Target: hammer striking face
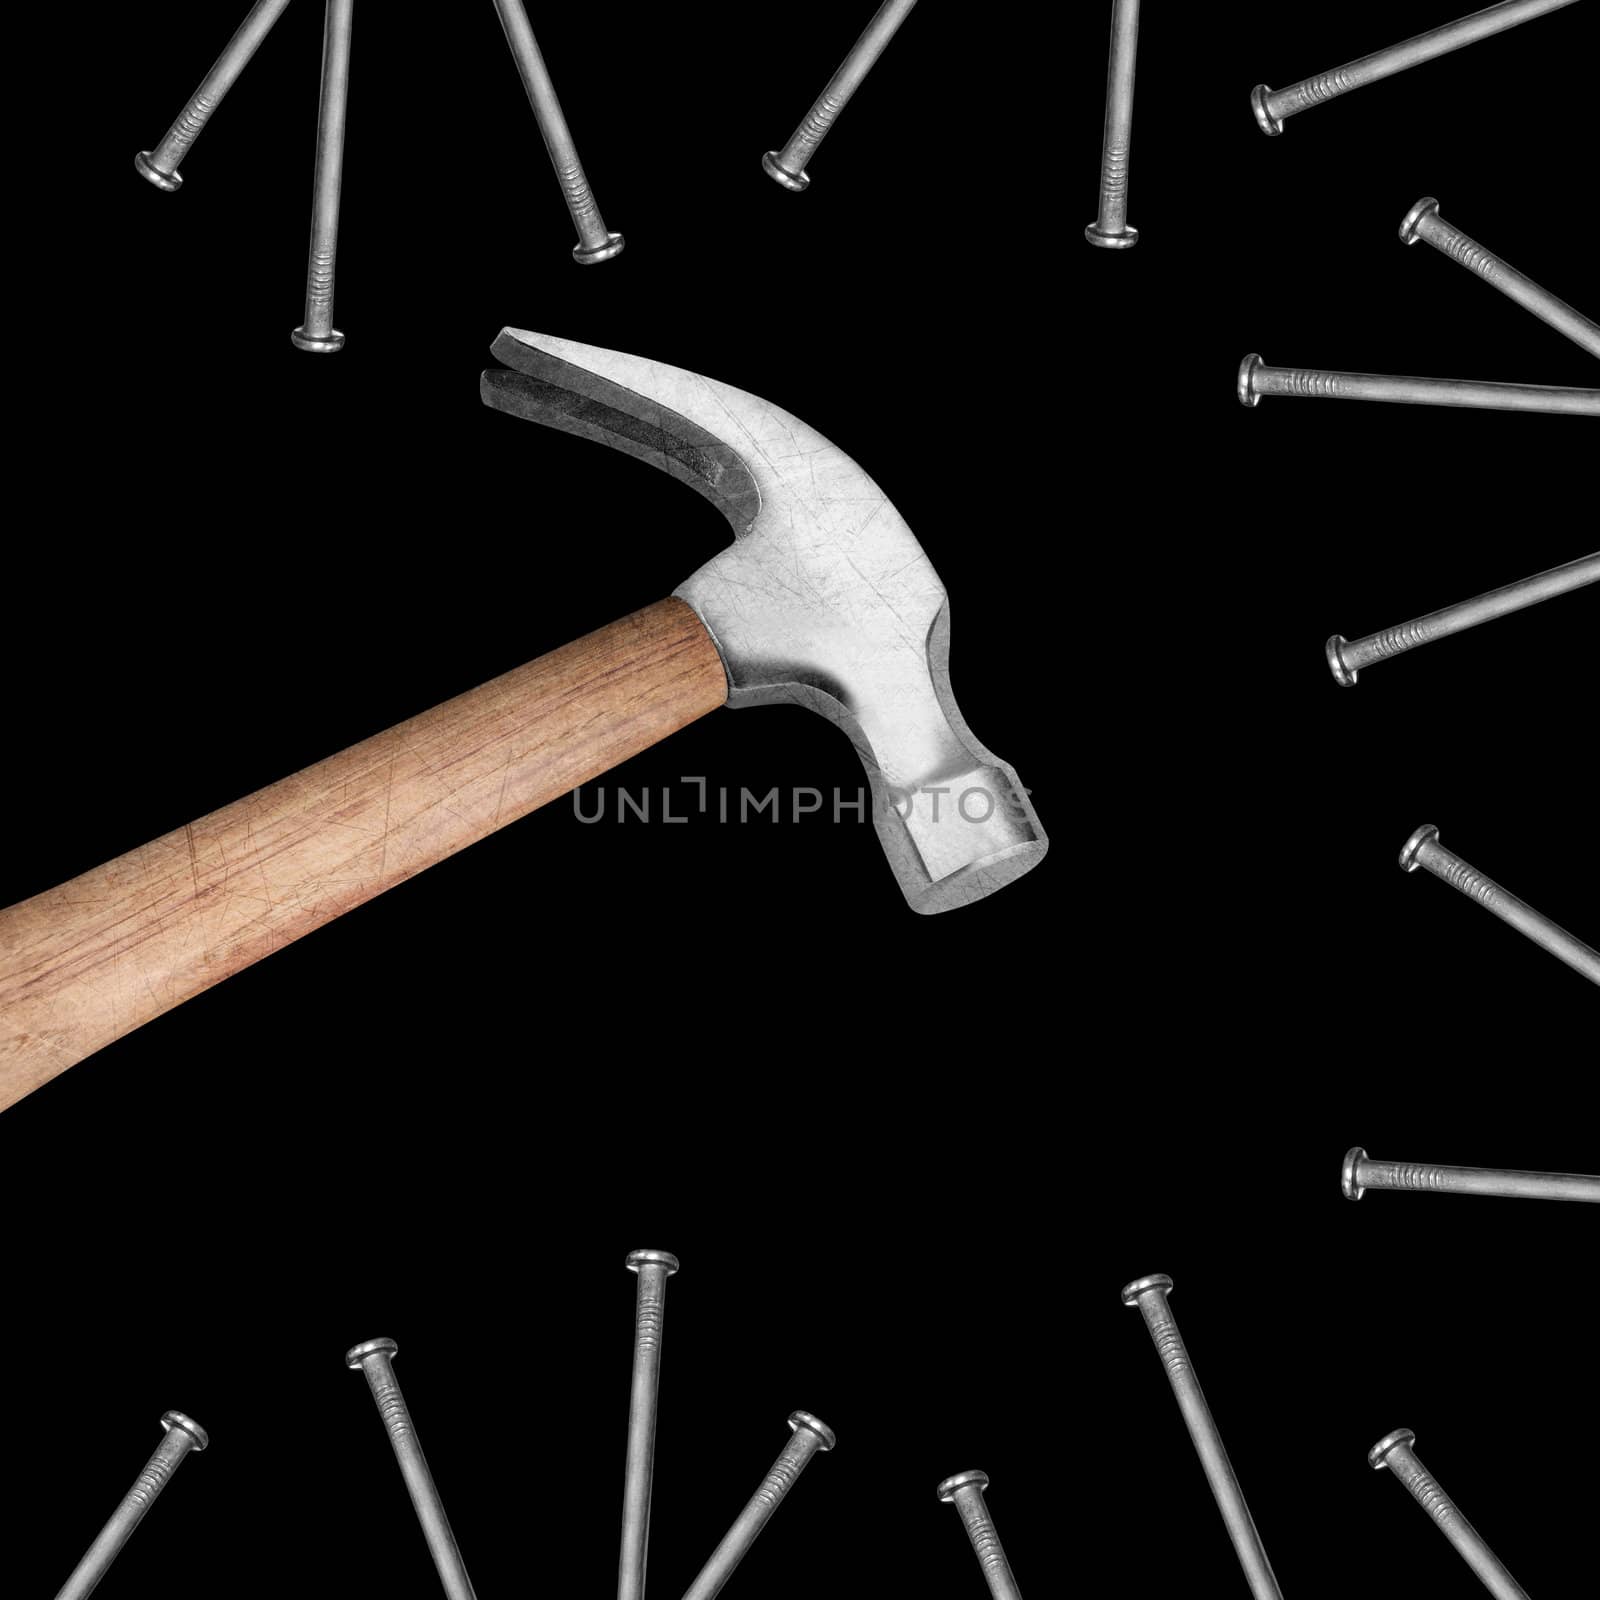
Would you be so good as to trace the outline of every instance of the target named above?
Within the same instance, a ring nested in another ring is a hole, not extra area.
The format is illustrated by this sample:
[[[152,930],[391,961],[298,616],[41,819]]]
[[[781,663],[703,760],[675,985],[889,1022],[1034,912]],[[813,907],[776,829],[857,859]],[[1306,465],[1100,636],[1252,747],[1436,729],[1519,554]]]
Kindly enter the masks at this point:
[[[509,369],[484,372],[481,397],[496,409],[601,442],[646,461],[687,483],[723,511],[735,541],[676,588],[713,640],[727,673],[729,707],[795,702],[823,715],[849,735],[869,775],[877,832],[912,909],[931,914],[983,897],[1037,865],[1047,850],[1046,836],[1013,768],[979,743],[957,708],[949,677],[949,602],[933,566],[883,491],[852,459],[809,426],[769,402],[720,382],[645,358],[507,328],[492,348]]]

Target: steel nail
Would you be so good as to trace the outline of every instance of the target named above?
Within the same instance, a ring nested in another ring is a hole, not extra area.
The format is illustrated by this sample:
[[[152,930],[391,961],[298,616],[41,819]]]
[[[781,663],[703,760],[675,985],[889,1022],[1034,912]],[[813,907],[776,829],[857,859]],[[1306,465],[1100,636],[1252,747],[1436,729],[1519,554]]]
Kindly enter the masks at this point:
[[[289,4],[289,0],[258,0],[157,147],[137,154],[134,163],[139,173],[160,190],[176,192],[184,182],[177,168],[220,103]]]
[[[1410,1448],[1415,1436],[1411,1430],[1401,1429],[1386,1435],[1368,1454],[1368,1463],[1376,1472],[1389,1468],[1420,1505],[1496,1600],[1531,1600],[1526,1591],[1518,1584]]]
[[[618,1574],[618,1600],[644,1600],[663,1330],[667,1279],[681,1268],[677,1256],[658,1250],[635,1250],[628,1255],[624,1264],[637,1274],[636,1317],[627,1442],[622,1535]]]
[[[314,183],[314,199],[304,322],[290,336],[297,348],[316,353],[333,353],[344,347],[345,335],[332,327],[334,287],[353,10],[353,0],[327,0]]]
[[[1021,1592],[986,1507],[983,1491],[990,1483],[989,1475],[980,1471],[968,1471],[947,1478],[938,1485],[936,1492],[941,1503],[952,1503],[956,1506],[981,1567],[993,1600],[1021,1600]]]
[[[1402,849],[1398,862],[1407,873],[1422,867],[1498,917],[1595,984],[1600,985],[1600,954],[1438,843],[1438,827],[1425,824],[1413,832]]]
[[[1127,193],[1140,0],[1114,0],[1112,18],[1098,213],[1096,221],[1085,228],[1085,238],[1098,248],[1127,249],[1138,241],[1138,230],[1126,224]]]
[[[1600,581],[1600,551],[1478,596],[1351,642],[1340,635],[1331,636],[1325,647],[1327,662],[1336,681],[1343,687],[1354,687],[1360,669],[1574,589]]]
[[[1400,225],[1399,236],[1408,246],[1422,240],[1470,271],[1574,342],[1591,355],[1600,358],[1600,327],[1439,216],[1437,198],[1423,197],[1408,212]]]
[[[1341,1186],[1345,1198],[1359,1202],[1368,1188],[1581,1202],[1600,1204],[1600,1175],[1530,1172],[1505,1169],[1373,1161],[1363,1147],[1352,1147],[1343,1160]]]
[[[761,164],[770,177],[786,188],[796,192],[804,191],[811,183],[805,167],[894,34],[910,14],[918,0],[885,0],[781,151],[767,151]]]
[[[362,1343],[346,1352],[346,1366],[363,1372],[383,1422],[440,1579],[448,1600],[477,1600],[425,1457],[418,1436],[394,1373],[392,1361],[399,1348],[393,1339],[381,1338]]]
[[[787,1420],[793,1434],[759,1487],[687,1591],[682,1600],[710,1600],[720,1592],[815,1453],[833,1450],[837,1440],[832,1430],[813,1414],[796,1410]]]
[[[1123,1304],[1138,1306],[1150,1333],[1255,1600],[1283,1600],[1281,1592],[1168,1303],[1173,1281],[1168,1275],[1152,1275],[1129,1283],[1121,1292]]]
[[[580,241],[571,253],[580,264],[594,264],[618,256],[626,245],[622,234],[608,232],[586,176],[526,12],[521,0],[494,0],[513,57],[552,162]]]
[[[1254,408],[1265,395],[1347,399],[1469,408],[1600,416],[1600,389],[1392,376],[1313,369],[1268,367],[1258,353],[1245,356],[1238,370],[1236,392],[1241,405]]]
[[[1336,97],[1573,3],[1575,0],[1509,0],[1429,31],[1395,45],[1277,91],[1261,83],[1252,91],[1251,102],[1258,125],[1269,137],[1281,134],[1285,118]]]
[[[95,1589],[189,1451],[203,1451],[210,1441],[205,1429],[181,1412],[169,1411],[159,1419],[165,1434],[133,1485],[57,1595],[55,1600],[84,1600]]]

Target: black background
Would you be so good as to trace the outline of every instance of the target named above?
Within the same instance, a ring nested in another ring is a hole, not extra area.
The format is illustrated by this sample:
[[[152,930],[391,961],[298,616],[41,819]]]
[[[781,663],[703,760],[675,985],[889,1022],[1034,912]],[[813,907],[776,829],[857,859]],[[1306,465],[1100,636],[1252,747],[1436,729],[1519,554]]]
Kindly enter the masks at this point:
[[[533,17],[621,259],[584,270],[490,6],[357,16],[336,319],[350,343],[331,360],[297,353],[321,17],[292,6],[186,161],[181,195],[155,194],[131,172],[222,42],[216,6],[178,2],[48,28],[37,49],[38,178],[17,200],[36,269],[12,330],[12,395],[24,404],[0,665],[9,687],[1,904],[33,894],[668,592],[726,538],[713,508],[642,465],[481,409],[475,379],[503,322],[655,356],[756,391],[818,426],[870,470],[918,534],[953,597],[953,676],[971,724],[1027,781],[1055,849],[1040,869],[985,903],[933,919],[907,913],[865,824],[584,824],[555,804],[116,1043],[4,1115],[8,1564],[22,1596],[49,1595],[137,1471],[171,1405],[213,1431],[101,1590],[144,1594],[172,1569],[199,1591],[436,1594],[435,1579],[347,1345],[385,1333],[478,1587],[606,1591],[612,1581],[637,1245],[674,1249],[651,1558],[653,1592],[681,1592],[781,1445],[789,1410],[811,1408],[839,1430],[729,1588],[776,1597],[844,1590],[969,1597],[981,1583],[937,1479],[977,1465],[1021,1583],[1228,1592],[1234,1560],[1122,1282],[1161,1270],[1286,1593],[1314,1594],[1373,1571],[1446,1598],[1481,1591],[1397,1487],[1366,1472],[1364,1450],[1399,1425],[1533,1595],[1565,1595],[1593,1479],[1593,1216],[1574,1207],[1337,1193],[1346,1145],[1394,1158],[1593,1172],[1594,993],[1573,972],[1394,856],[1416,824],[1591,942],[1600,928],[1593,797],[1595,589],[1504,619],[1334,687],[1321,641],[1371,631],[1579,555],[1594,545],[1592,431],[1580,419],[1232,398],[1238,361],[1594,386],[1587,356],[1455,266],[1394,236],[1417,198],[1591,314],[1594,0],[1304,114],[1262,139],[1247,99],[1441,22],[1439,3],[1149,8],[1141,37],[1130,208],[1137,250],[1091,251],[1106,19],[919,8],[813,163],[810,193],[785,194],[758,171],[819,89],[868,7],[583,7]],[[781,708],[705,719],[604,782],[639,794],[697,774],[735,789],[859,787],[857,758],[821,719]]]

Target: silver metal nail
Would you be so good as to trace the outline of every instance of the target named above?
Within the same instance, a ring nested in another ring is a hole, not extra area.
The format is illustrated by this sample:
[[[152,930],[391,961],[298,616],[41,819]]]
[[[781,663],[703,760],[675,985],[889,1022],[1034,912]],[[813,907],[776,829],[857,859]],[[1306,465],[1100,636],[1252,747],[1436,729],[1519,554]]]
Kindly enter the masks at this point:
[[[183,1459],[191,1451],[203,1451],[210,1441],[207,1432],[182,1412],[169,1411],[159,1419],[165,1435],[114,1513],[56,1596],[56,1600],[85,1600],[99,1584],[133,1532],[158,1497]]]
[[[944,1479],[935,1490],[941,1503],[952,1503],[956,1506],[981,1567],[993,1600],[1021,1600],[1021,1592],[986,1507],[983,1491],[990,1482],[988,1475],[980,1471],[969,1471]]]
[[[1589,354],[1600,359],[1600,327],[1439,216],[1437,198],[1425,196],[1408,211],[1400,226],[1399,235],[1404,244],[1413,245],[1420,239],[1476,275],[1581,347]]]
[[[804,191],[811,183],[805,167],[886,46],[913,9],[918,0],[885,0],[781,151],[767,151],[761,164],[770,177],[786,188],[796,192]]]
[[[184,183],[177,167],[243,70],[289,4],[289,0],[258,0],[155,150],[137,153],[134,163],[140,174],[162,191],[176,192]]]
[[[620,254],[626,244],[622,234],[608,232],[586,176],[526,12],[521,0],[494,0],[499,18],[579,237],[572,256],[581,264],[596,264]]]
[[[293,343],[300,349],[316,353],[333,353],[344,347],[345,335],[333,327],[334,285],[354,0],[327,0],[314,182],[314,195],[304,323],[290,334]]]
[[[1336,681],[1343,687],[1354,687],[1360,669],[1577,588],[1600,581],[1600,551],[1478,596],[1351,642],[1338,634],[1325,643],[1326,660]]]
[[[1122,1289],[1122,1302],[1139,1308],[1158,1353],[1248,1583],[1254,1600],[1283,1600],[1281,1592],[1168,1303],[1173,1281],[1168,1275],[1153,1275],[1134,1281]]]
[[[1600,416],[1600,389],[1378,375],[1314,369],[1268,367],[1259,354],[1252,353],[1243,359],[1237,377],[1237,396],[1242,406],[1255,407],[1264,395],[1347,399],[1468,408]]]
[[[1114,0],[1113,4],[1098,212],[1096,221],[1085,228],[1085,238],[1098,248],[1127,249],[1137,242],[1138,230],[1127,225],[1127,194],[1140,0]]]
[[[1408,874],[1421,866],[1508,924],[1595,984],[1600,985],[1600,954],[1438,843],[1438,828],[1430,824],[1419,827],[1406,841],[1398,861]]]
[[[683,1600],[710,1600],[719,1593],[813,1456],[833,1449],[837,1441],[833,1431],[812,1414],[797,1410],[787,1419],[792,1435],[759,1487],[683,1597]]]
[[[1570,5],[1575,0],[1508,0],[1337,68],[1276,91],[1261,83],[1252,91],[1251,102],[1259,127],[1270,136],[1281,134],[1285,118],[1509,28]]]
[[[398,1347],[393,1339],[381,1338],[361,1343],[346,1353],[346,1366],[362,1371],[383,1422],[442,1585],[449,1600],[477,1600],[392,1366]]]
[[[1515,1198],[1530,1198],[1600,1204],[1600,1176],[1374,1161],[1362,1147],[1353,1147],[1344,1157],[1341,1184],[1345,1198],[1358,1202],[1368,1188]]]
[[[629,1254],[624,1265],[637,1274],[636,1315],[626,1459],[622,1535],[618,1574],[618,1600],[644,1600],[667,1278],[679,1271],[679,1261],[671,1252],[638,1249]]]
[[[1376,1471],[1388,1470],[1403,1484],[1496,1600],[1531,1600],[1526,1593],[1419,1460],[1411,1447],[1415,1434],[1403,1428],[1387,1435],[1368,1452],[1368,1464]]]

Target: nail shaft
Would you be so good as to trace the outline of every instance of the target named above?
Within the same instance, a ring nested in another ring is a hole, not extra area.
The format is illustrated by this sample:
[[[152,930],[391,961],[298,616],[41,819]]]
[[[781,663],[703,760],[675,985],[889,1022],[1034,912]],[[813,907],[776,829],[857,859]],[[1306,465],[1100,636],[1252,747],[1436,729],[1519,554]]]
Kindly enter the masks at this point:
[[[941,1481],[936,1492],[941,1503],[952,1503],[956,1506],[981,1567],[993,1600],[1021,1600],[1021,1593],[987,1509],[983,1491],[991,1481],[985,1473],[972,1470]]]
[[[1440,217],[1437,198],[1425,197],[1413,206],[1400,225],[1400,239],[1410,246],[1421,240],[1470,271],[1591,354],[1600,359],[1600,326],[1586,317]]]
[[[165,1435],[114,1513],[58,1593],[56,1600],[84,1600],[93,1592],[186,1455],[192,1450],[204,1451],[209,1441],[204,1429],[180,1412],[170,1411],[160,1419]]]
[[[1277,91],[1258,84],[1251,97],[1258,123],[1269,136],[1281,133],[1283,119],[1359,88],[1572,4],[1575,0],[1508,0],[1380,51]]]
[[[392,1366],[398,1347],[392,1339],[376,1339],[355,1347],[346,1354],[347,1365],[362,1371],[382,1419],[442,1585],[449,1600],[477,1600]]]
[[[1353,641],[1335,634],[1326,645],[1327,661],[1337,682],[1346,687],[1355,686],[1359,670],[1389,658],[1586,585],[1600,581],[1600,551],[1468,600]]]
[[[1399,856],[1401,866],[1409,873],[1421,866],[1508,924],[1595,984],[1600,985],[1600,954],[1438,843],[1438,827],[1424,824],[1411,835]]]
[[[1531,1600],[1527,1594],[1418,1459],[1411,1447],[1415,1434],[1403,1428],[1385,1437],[1368,1453],[1369,1466],[1378,1471],[1388,1468],[1408,1490],[1495,1600]]]
[[[788,1419],[793,1434],[762,1483],[685,1594],[682,1600],[714,1600],[816,1452],[832,1450],[836,1441],[832,1430],[808,1412],[795,1412]]]
[[[1282,1594],[1202,1391],[1167,1300],[1173,1282],[1167,1275],[1155,1275],[1131,1283],[1122,1290],[1123,1304],[1138,1306],[1153,1340],[1244,1573],[1254,1600],[1282,1600]]]
[[[885,0],[781,151],[768,151],[763,158],[763,168],[775,181],[794,191],[804,190],[811,182],[804,168],[891,39],[910,14],[918,0]]]
[[[678,1258],[665,1251],[641,1250],[630,1253],[625,1264],[637,1274],[636,1317],[627,1442],[622,1535],[617,1588],[618,1600],[644,1600],[667,1278],[679,1270]]]
[[[581,264],[593,264],[616,257],[624,247],[623,235],[608,232],[586,176],[522,0],[494,0],[513,57],[560,184],[565,201],[580,239],[572,254]]]
[[[289,0],[258,0],[157,147],[152,151],[140,152],[135,158],[136,169],[156,187],[172,193],[182,186],[179,164],[243,70],[289,4]]]
[[[1138,230],[1127,226],[1127,197],[1140,0],[1114,0],[1112,19],[1098,212],[1096,221],[1084,230],[1089,243],[1105,248],[1128,248],[1137,242]]]
[[[1467,408],[1600,416],[1600,389],[1594,389],[1380,375],[1311,369],[1267,367],[1260,356],[1252,353],[1240,366],[1237,393],[1242,404],[1252,408],[1266,395],[1346,399]]]
[[[344,335],[333,328],[334,286],[354,0],[327,0],[314,183],[313,211],[304,323],[290,335],[296,347],[318,353],[331,353],[343,347]]]
[[[1600,1204],[1600,1176],[1425,1164],[1373,1161],[1363,1147],[1355,1147],[1348,1152],[1343,1163],[1342,1188],[1346,1198],[1358,1202],[1368,1188],[1577,1202]]]

